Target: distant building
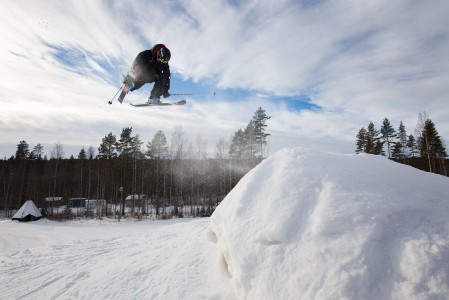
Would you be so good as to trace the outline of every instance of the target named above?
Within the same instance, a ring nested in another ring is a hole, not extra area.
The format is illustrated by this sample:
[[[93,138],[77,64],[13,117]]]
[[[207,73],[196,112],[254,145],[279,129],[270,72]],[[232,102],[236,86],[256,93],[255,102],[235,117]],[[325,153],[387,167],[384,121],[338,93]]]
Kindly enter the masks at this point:
[[[87,198],[71,198],[69,199],[70,207],[74,208],[78,208],[85,207],[86,205]]]
[[[106,200],[102,199],[89,199],[88,201],[87,199],[85,203],[86,207],[86,208],[93,209],[100,209],[106,207]]]
[[[145,205],[147,203],[148,199],[146,195],[142,194],[134,194],[132,195],[128,195],[125,199],[125,206],[128,207],[141,207]]]
[[[51,207],[62,205],[66,203],[63,203],[63,197],[46,197],[45,200],[48,206],[53,206]]]

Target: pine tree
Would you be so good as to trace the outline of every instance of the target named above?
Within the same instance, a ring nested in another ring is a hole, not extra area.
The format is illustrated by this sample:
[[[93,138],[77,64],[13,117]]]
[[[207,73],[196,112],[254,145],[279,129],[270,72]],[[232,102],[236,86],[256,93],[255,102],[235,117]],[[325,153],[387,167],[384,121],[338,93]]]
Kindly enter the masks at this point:
[[[445,148],[433,122],[429,119],[427,119],[418,142],[421,155],[421,157],[428,157],[429,172],[438,173],[437,166],[439,165],[437,164],[441,159],[444,163],[444,158],[447,157],[446,149]],[[444,172],[443,171],[440,166],[440,172]]]
[[[356,143],[356,154],[365,153],[367,148],[367,132],[365,128],[363,126],[359,131],[356,137],[357,138]]]
[[[234,135],[231,142],[228,154],[229,154],[230,158],[237,159],[239,159],[243,157],[244,150],[245,146],[245,142],[244,133],[242,129],[239,129]]]
[[[129,156],[131,149],[132,138],[131,135],[132,131],[132,127],[126,127],[122,129],[122,132],[119,139],[116,144],[116,148],[119,153],[120,158],[121,157],[125,156]]]
[[[444,146],[446,144],[444,140],[441,137],[440,139],[439,152],[440,152],[439,154],[440,170],[441,168],[440,174],[447,176],[449,176],[449,175],[446,164],[446,159],[448,156],[446,149]]]
[[[121,157],[125,156],[130,157],[141,154],[140,153],[140,147],[142,143],[138,135],[134,136],[131,136],[132,132],[132,127],[126,127],[121,130],[123,131],[122,132],[119,140],[116,144],[116,147]]]
[[[265,132],[267,125],[266,126],[266,121],[270,119],[272,117],[267,115],[265,110],[260,107],[259,107],[255,113],[252,120],[253,121],[254,131],[254,138],[259,147],[258,152],[259,152],[261,157],[264,157],[263,146],[266,145],[266,138],[271,134]]]
[[[80,169],[79,186],[78,195],[83,196],[84,196],[84,162],[87,158],[86,152],[83,146],[78,155],[78,159],[81,161],[80,164]]]
[[[398,130],[398,136],[397,134],[398,141],[401,145],[401,151],[402,149],[401,157],[404,161],[405,162],[406,153],[405,152],[407,148],[407,135],[405,127],[403,124],[403,122],[401,120]]]
[[[409,155],[407,156],[414,158],[417,153],[417,145],[416,140],[412,134],[411,133],[408,137],[407,143],[406,145],[409,150]]]
[[[30,159],[41,160],[43,159],[42,154],[43,156],[43,147],[39,142],[33,149],[30,154]]]
[[[398,142],[393,143],[392,148],[391,158],[395,160],[399,160],[403,158],[403,151],[401,142],[397,141]]]
[[[383,121],[381,128],[382,139],[383,139],[385,143],[386,141],[388,153],[388,158],[392,157],[391,156],[390,151],[390,144],[393,143],[393,140],[396,136],[395,131],[393,127],[390,123],[390,122],[386,117]]]
[[[140,136],[141,135],[137,134],[133,137],[132,144],[132,156],[136,158],[143,159],[144,159],[144,153],[141,152],[141,147],[143,143],[140,138]]]
[[[367,128],[366,141],[366,153],[377,155],[383,155],[383,142],[380,141],[379,135],[379,131],[375,129],[374,125],[371,121]]]
[[[21,140],[17,146],[17,150],[15,155],[15,159],[18,160],[24,160],[28,159],[30,154],[29,147],[28,143],[27,142],[23,140],[22,142]]]
[[[115,152],[117,143],[116,136],[112,134],[112,132],[103,138],[99,148],[98,149],[99,155],[98,153],[98,158],[103,159],[111,159],[117,157],[117,153]]]
[[[83,146],[78,155],[78,159],[82,160],[86,160],[87,158],[86,152],[84,148]]]
[[[167,157],[168,153],[168,146],[166,137],[162,130],[158,130],[160,131],[156,132],[151,142],[148,142],[146,156],[147,156],[154,159]]]
[[[256,157],[256,153],[258,148],[258,144],[256,139],[254,122],[251,120],[245,129],[243,133],[244,142],[243,145],[243,158],[251,159]]]
[[[248,124],[244,130],[240,129],[237,131],[235,133],[230,144],[228,153],[230,158],[237,159],[253,159],[258,157],[263,158],[264,154],[263,148],[266,143],[266,138],[271,134],[265,133],[265,131],[267,126],[265,121],[270,120],[271,116],[267,116],[265,110],[259,107],[252,119]]]
[[[385,156],[385,151],[384,153],[383,147],[384,143],[379,140],[381,139],[377,139],[375,144],[374,153],[372,154]]]

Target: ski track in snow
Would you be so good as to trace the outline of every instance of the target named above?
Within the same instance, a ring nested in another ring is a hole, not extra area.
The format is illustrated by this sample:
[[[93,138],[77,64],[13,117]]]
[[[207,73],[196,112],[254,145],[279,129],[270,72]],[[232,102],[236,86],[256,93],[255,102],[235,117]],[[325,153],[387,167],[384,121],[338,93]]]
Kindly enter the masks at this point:
[[[220,257],[215,245],[207,239],[208,219],[197,219],[192,221],[170,224],[155,228],[151,226],[144,230],[103,239],[99,238],[77,241],[45,247],[31,248],[14,252],[8,255],[0,256],[0,264],[1,282],[0,293],[2,299],[153,299],[233,299],[232,290],[225,279],[227,274],[216,271],[220,263]],[[211,295],[212,289],[216,289],[215,295]]]

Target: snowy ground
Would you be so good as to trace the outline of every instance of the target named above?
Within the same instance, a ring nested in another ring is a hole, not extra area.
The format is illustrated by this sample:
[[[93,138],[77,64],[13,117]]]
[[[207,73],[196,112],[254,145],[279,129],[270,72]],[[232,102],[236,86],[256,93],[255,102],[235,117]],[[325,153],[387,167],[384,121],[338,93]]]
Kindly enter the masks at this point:
[[[286,149],[275,154],[246,175],[219,206],[211,218],[161,221],[100,221],[57,223],[43,220],[31,223],[0,221],[0,296],[4,299],[219,299],[449,299],[449,178],[424,172],[392,162],[383,157],[367,155],[341,155],[297,149]]]
[[[21,223],[14,221],[0,221],[0,294],[2,299],[234,299],[232,288],[221,267],[219,249],[207,239],[208,219],[180,219],[171,221],[130,221],[112,222],[104,221],[57,223],[44,220],[28,223]]]

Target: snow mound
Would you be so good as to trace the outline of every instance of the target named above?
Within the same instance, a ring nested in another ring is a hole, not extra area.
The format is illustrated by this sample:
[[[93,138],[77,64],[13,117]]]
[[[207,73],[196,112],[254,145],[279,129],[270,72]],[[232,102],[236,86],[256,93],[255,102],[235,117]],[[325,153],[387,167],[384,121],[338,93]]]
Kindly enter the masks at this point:
[[[311,151],[303,149],[284,149],[264,161],[245,176],[223,201],[211,217],[209,232],[210,239],[216,242],[222,254],[222,268],[233,284],[237,297],[242,299],[446,299],[449,292],[449,178],[425,172],[393,162],[384,157],[368,155],[344,155]]]

